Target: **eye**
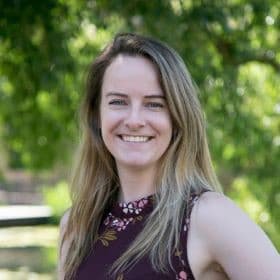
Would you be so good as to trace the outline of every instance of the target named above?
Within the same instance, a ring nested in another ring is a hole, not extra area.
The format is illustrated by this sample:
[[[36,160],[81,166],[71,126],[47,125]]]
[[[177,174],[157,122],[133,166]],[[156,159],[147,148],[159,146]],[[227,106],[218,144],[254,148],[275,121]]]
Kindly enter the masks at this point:
[[[125,101],[120,99],[115,99],[117,100],[113,100],[109,102],[109,105],[125,105]]]
[[[147,104],[148,107],[157,108],[162,108],[165,106],[163,104],[155,102],[151,102]]]

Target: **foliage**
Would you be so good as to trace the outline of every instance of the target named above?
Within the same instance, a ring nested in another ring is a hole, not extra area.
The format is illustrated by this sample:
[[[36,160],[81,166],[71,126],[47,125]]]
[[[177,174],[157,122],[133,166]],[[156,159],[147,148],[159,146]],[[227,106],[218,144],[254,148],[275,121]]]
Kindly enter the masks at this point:
[[[280,25],[280,2],[275,0],[262,1],[258,0],[201,0],[121,1],[89,0],[85,1],[71,0],[23,1],[0,1],[0,132],[9,155],[9,167],[22,167],[36,170],[51,168],[56,164],[69,164],[74,143],[78,142],[77,109],[82,94],[85,76],[88,66],[97,53],[117,31],[132,31],[157,37],[175,48],[183,57],[200,89],[200,98],[207,117],[207,125],[210,147],[218,174],[227,193],[243,204],[250,200],[258,202],[260,214],[265,210],[269,217],[269,224],[262,224],[266,230],[275,235],[280,232],[279,166],[280,150],[280,96],[278,92],[280,81],[279,29]],[[235,184],[246,178],[246,195],[240,199],[242,192]],[[277,247],[280,248],[280,241],[275,237]],[[272,224],[274,230],[267,230]]]
[[[60,182],[54,186],[46,186],[42,188],[42,190],[44,198],[45,203],[51,207],[53,212],[53,216],[52,221],[53,223],[58,224],[62,215],[71,205],[71,203],[68,190],[68,186],[66,182],[62,181]]]

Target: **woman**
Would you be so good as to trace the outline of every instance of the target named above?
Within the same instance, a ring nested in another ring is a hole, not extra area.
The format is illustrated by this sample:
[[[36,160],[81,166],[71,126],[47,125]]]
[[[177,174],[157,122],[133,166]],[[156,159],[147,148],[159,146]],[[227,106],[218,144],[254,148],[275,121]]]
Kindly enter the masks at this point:
[[[86,95],[81,110],[81,121],[83,136],[71,185],[72,207],[66,212],[61,221],[59,273],[59,279],[115,279],[119,280],[140,279],[197,279],[201,280],[236,279],[275,280],[280,278],[280,259],[278,253],[262,230],[243,213],[230,199],[223,195],[212,167],[206,136],[203,115],[192,80],[180,56],[168,46],[153,39],[127,33],[117,35],[114,39],[93,62],[88,78]]]

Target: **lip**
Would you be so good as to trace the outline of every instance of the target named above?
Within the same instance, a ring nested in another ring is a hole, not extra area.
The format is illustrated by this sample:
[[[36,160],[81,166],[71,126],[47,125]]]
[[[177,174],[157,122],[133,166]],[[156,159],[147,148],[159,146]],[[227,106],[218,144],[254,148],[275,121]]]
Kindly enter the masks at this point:
[[[130,137],[128,136],[137,137],[145,137],[154,138],[154,136],[148,135],[137,135],[123,134],[119,134],[116,136],[122,137],[120,136],[125,136]]]

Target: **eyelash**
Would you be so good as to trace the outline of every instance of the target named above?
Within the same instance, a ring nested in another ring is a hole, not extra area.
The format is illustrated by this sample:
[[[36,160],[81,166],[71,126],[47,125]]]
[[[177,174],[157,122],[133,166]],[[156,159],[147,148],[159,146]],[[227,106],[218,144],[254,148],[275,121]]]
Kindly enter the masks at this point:
[[[109,104],[110,105],[123,105],[119,103],[124,103],[124,100],[112,100],[114,101],[110,101]]]
[[[124,105],[124,102],[126,101],[122,100],[114,100],[112,101],[111,102],[110,100],[109,105]],[[154,102],[149,102],[151,103],[147,103],[151,105],[151,104],[154,105],[150,107],[155,108],[163,108],[164,106],[163,104]],[[154,106],[155,105],[157,106]]]

